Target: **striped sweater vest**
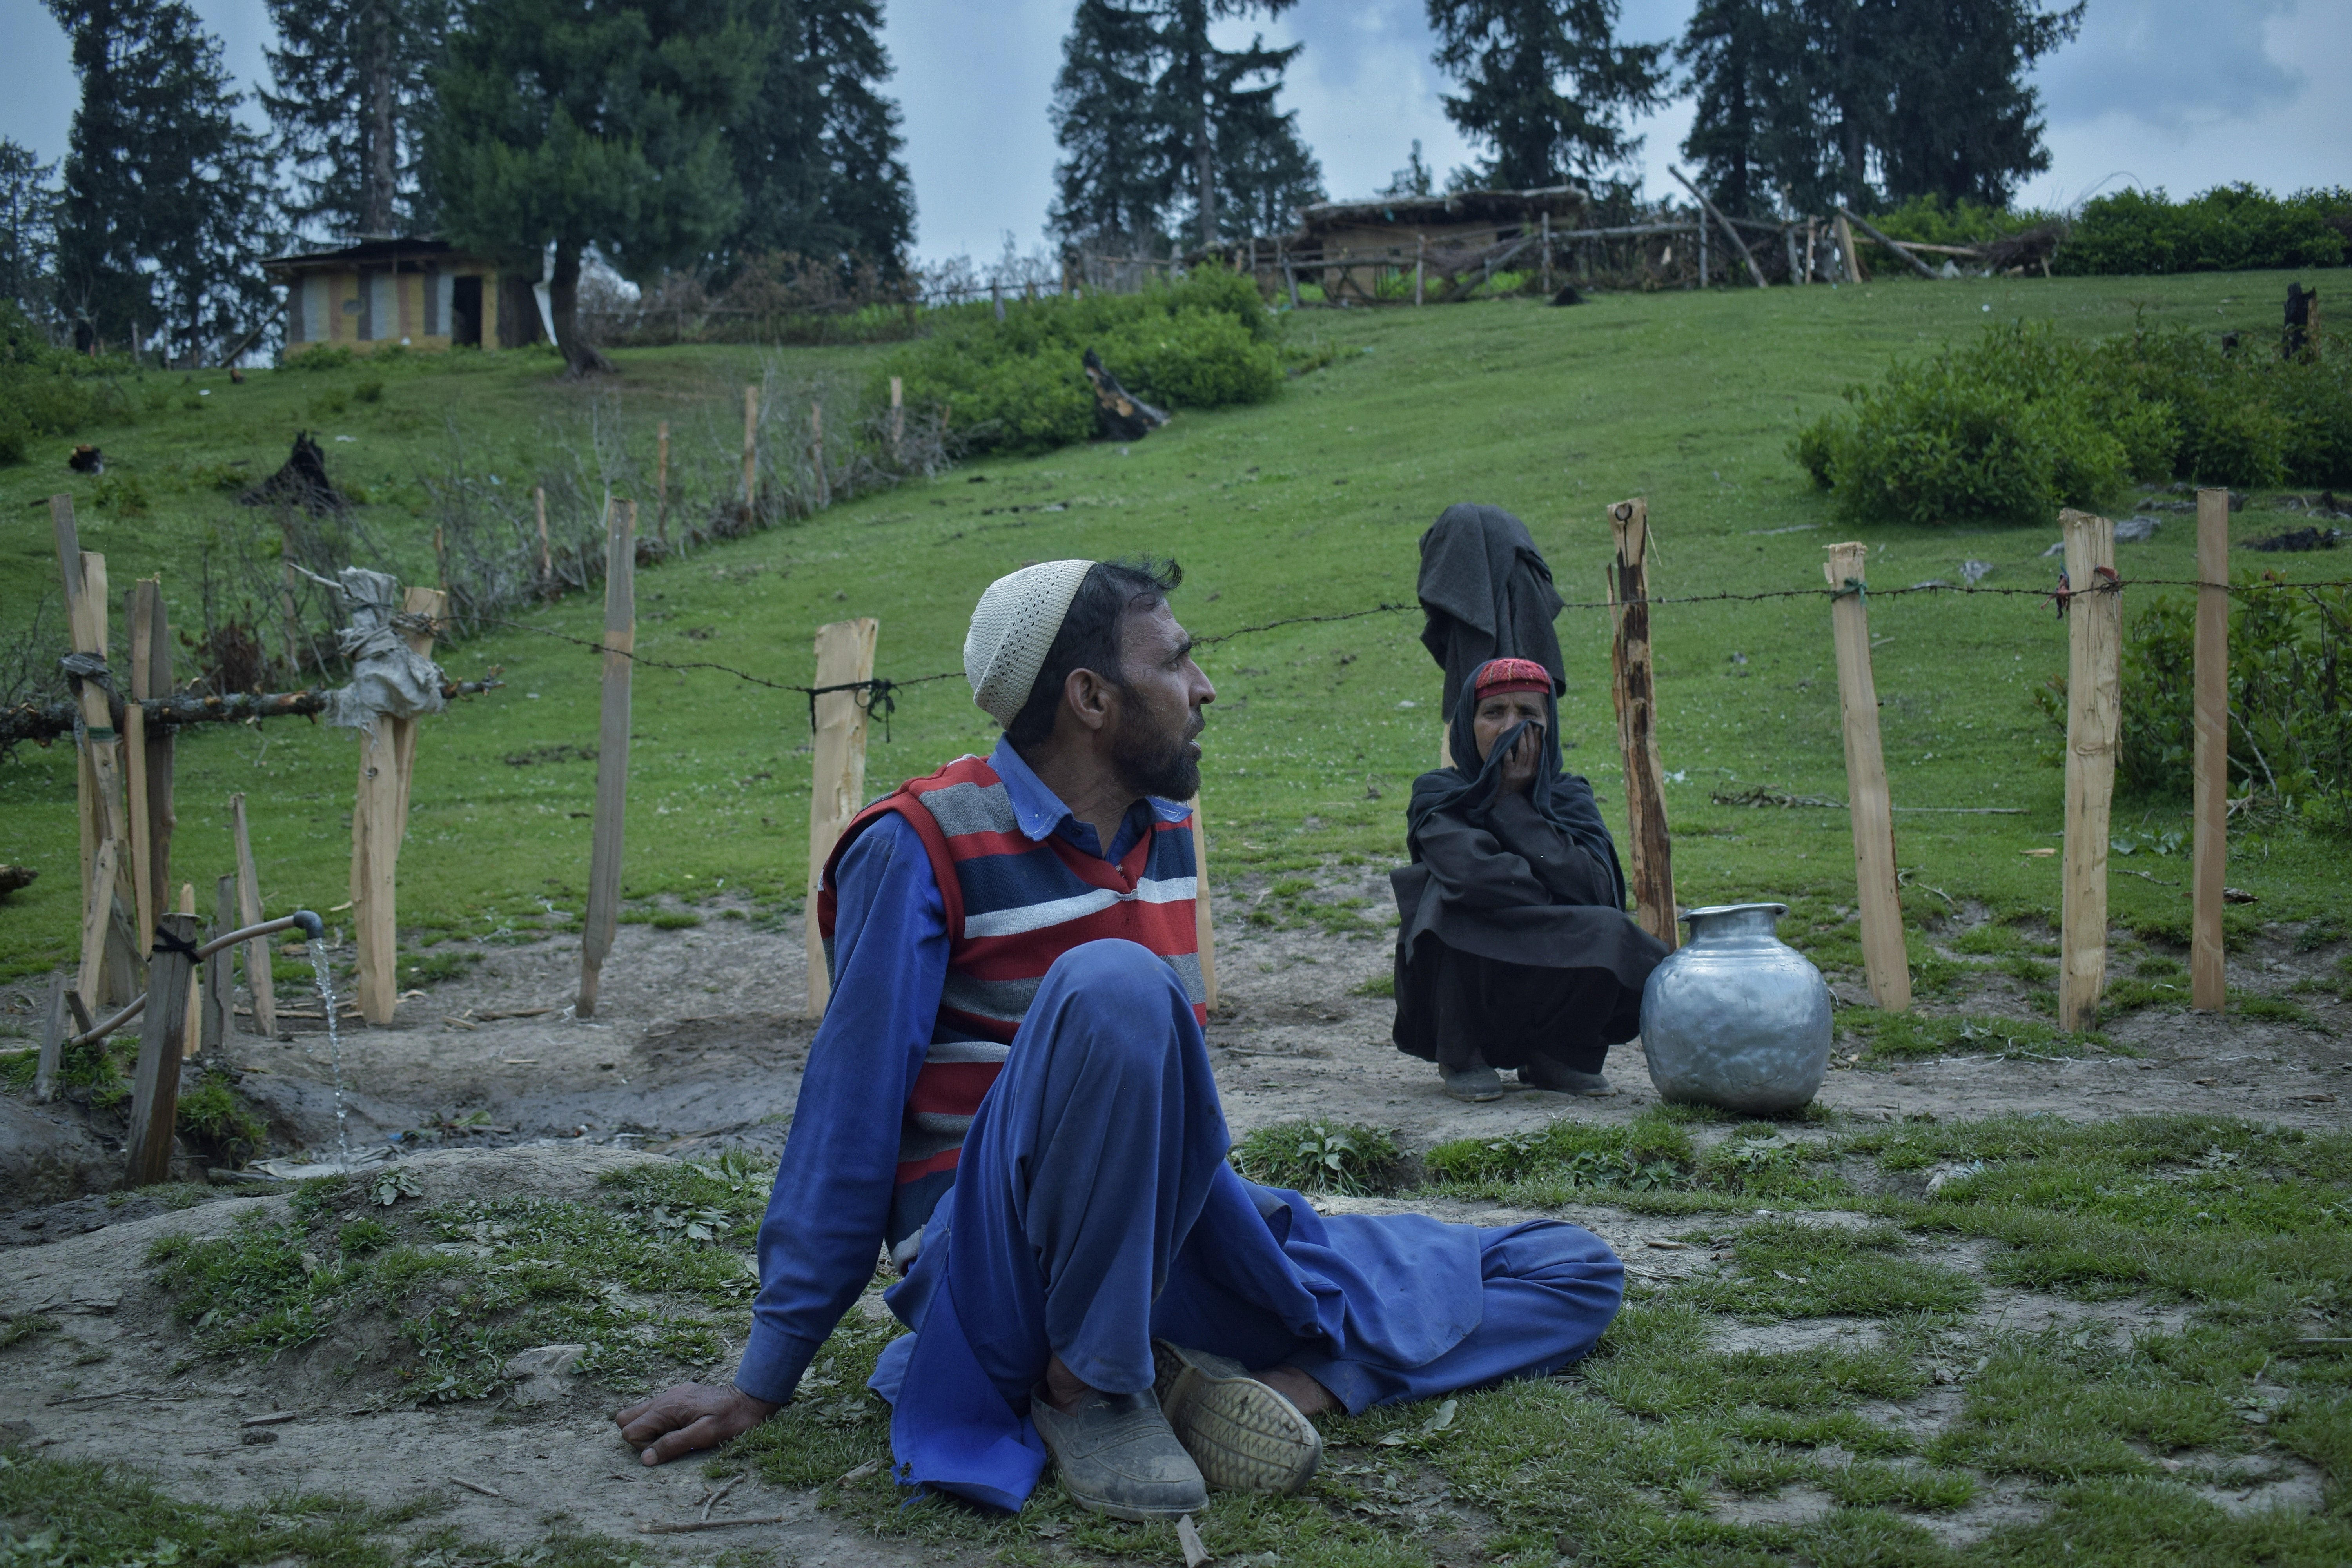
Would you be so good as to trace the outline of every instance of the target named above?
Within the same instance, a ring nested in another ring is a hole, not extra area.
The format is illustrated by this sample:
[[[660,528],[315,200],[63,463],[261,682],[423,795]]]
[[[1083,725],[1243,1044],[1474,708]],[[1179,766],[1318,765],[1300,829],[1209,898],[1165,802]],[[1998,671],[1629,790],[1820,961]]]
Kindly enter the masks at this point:
[[[1087,942],[1117,937],[1136,942],[1165,959],[1176,972],[1198,1016],[1205,1023],[1205,990],[1198,954],[1195,855],[1191,822],[1154,822],[1116,865],[1081,851],[1056,834],[1034,843],[1021,831],[1004,784],[982,759],[968,755],[870,804],[847,826],[826,865],[818,897],[818,920],[831,966],[839,860],[857,837],[885,814],[898,814],[924,844],[943,900],[950,961],[929,1047],[905,1108],[896,1186],[885,1237],[894,1260],[903,1267],[919,1245],[920,1229],[954,1179],[961,1142],[1049,968],[1063,952]]]

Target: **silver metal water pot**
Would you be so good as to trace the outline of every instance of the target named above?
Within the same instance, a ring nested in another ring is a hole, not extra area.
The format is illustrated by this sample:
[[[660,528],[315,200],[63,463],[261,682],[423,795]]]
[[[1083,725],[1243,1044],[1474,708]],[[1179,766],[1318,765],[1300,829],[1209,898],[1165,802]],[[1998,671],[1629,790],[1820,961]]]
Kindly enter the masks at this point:
[[[1832,1037],[1832,996],[1817,967],[1775,935],[1776,921],[1789,908],[1778,902],[1713,906],[1685,911],[1689,942],[1657,965],[1645,983],[1641,1011],[1642,1039],[1652,1081],[1664,1100],[1709,1104],[1741,1113],[1768,1114],[1793,1110],[1811,1100],[1823,1079]]]

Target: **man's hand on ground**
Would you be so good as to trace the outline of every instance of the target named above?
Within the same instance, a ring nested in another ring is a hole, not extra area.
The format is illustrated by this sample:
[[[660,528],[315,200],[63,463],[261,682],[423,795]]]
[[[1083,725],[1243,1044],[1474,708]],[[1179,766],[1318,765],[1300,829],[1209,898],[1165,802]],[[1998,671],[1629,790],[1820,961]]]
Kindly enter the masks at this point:
[[[755,1426],[781,1406],[751,1396],[736,1388],[685,1384],[674,1387],[653,1399],[620,1411],[614,1418],[625,1440],[640,1449],[641,1461],[650,1467],[695,1451],[714,1447]]]

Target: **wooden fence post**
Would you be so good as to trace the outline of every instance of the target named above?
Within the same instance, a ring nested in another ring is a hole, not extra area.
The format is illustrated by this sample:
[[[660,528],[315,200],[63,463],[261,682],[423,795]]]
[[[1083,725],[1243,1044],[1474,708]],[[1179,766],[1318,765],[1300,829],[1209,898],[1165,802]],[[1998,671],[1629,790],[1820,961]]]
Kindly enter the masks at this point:
[[[37,1060],[33,1097],[36,1102],[46,1103],[55,1097],[57,1079],[61,1068],[62,1044],[68,1034],[67,977],[60,973],[52,976]]]
[[[1677,912],[1673,884],[1669,830],[1663,797],[1663,773],[1657,745],[1646,574],[1647,532],[1645,500],[1634,499],[1609,509],[1616,553],[1610,579],[1616,632],[1612,646],[1612,672],[1628,806],[1632,879],[1639,925],[1671,949],[1678,945]]]
[[[397,1005],[397,865],[407,818],[419,718],[378,714],[363,732],[353,823],[352,890],[357,976],[357,1000],[362,1018],[382,1027],[394,1022]],[[402,612],[436,625],[446,610],[446,592],[412,586],[404,595]],[[403,629],[401,634],[412,651],[429,658],[435,640],[434,630]]]
[[[203,1051],[214,1054],[225,1048],[234,1034],[232,957],[230,949],[222,948],[205,960],[203,996],[205,1004],[198,1031]],[[230,875],[217,878],[214,938],[237,929],[236,879]]]
[[[2063,879],[2061,927],[2060,1026],[2069,1031],[2095,1027],[2105,965],[2110,809],[2119,728],[2120,594],[2115,589],[2113,522],[2103,517],[2067,509],[2060,513],[2069,590],[2068,732],[2065,756]]]
[[[148,997],[133,1082],[133,1098],[126,1140],[127,1161],[126,1185],[134,1188],[160,1184],[169,1179],[193,963],[186,952],[167,950],[156,952],[150,963]],[[157,940],[193,950],[197,926],[193,916],[173,913],[158,917]]]
[[[1865,282],[1869,280],[1867,271],[1863,266],[1851,226],[1842,210],[1835,218],[1835,232],[1849,282]]]
[[[83,967],[76,989],[95,1005],[120,1005],[138,994],[142,957],[128,929],[138,902],[132,878],[119,742],[106,692],[96,679],[79,682],[76,695],[83,733],[78,758],[84,900]],[[108,658],[107,588],[105,557],[80,550],[70,495],[52,496],[50,507],[72,647],[78,655]],[[97,856],[109,844],[114,845],[103,897],[98,897]]]
[[[131,645],[129,700],[124,705],[123,759],[128,795],[127,827],[129,832],[138,944],[142,950],[152,945],[155,917],[161,911],[165,886],[154,879],[148,784],[147,740],[142,700],[157,694],[148,689],[147,672],[152,650],[152,626],[149,602],[158,592],[157,579],[142,579],[135,583],[125,600],[126,628]]]
[[[2194,664],[2191,1006],[2198,1011],[2222,1012],[2226,1005],[2223,916],[2227,851],[2227,813],[2229,494],[2225,489],[2201,489],[2198,493],[2198,595]]]
[[[629,751],[634,636],[635,503],[608,502],[605,604],[598,767],[589,883],[583,920],[583,970],[575,1013],[582,1019],[593,1016],[602,964],[610,953],[616,930],[620,895]],[[747,488],[750,480],[749,447],[755,391],[747,387]]]
[[[1426,236],[1424,231],[1416,237],[1418,241],[1414,271],[1413,303],[1417,308],[1424,303],[1424,276],[1426,247]]]
[[[186,1007],[186,1016],[181,1034],[183,1057],[197,1056],[200,1047],[201,1026],[205,996],[202,972],[194,970],[193,965]],[[194,884],[183,883],[178,901],[178,912],[194,920],[196,914]]]
[[[256,1033],[270,1039],[277,1035],[271,942],[268,937],[256,937],[244,944],[246,981],[250,994]],[[242,925],[259,924],[264,918],[243,793],[229,797]]]
[[[1834,651],[1838,670],[1861,934],[1867,982],[1876,1005],[1887,1012],[1906,1011],[1912,997],[1898,889],[1896,853],[1870,647],[1865,595],[1867,550],[1860,542],[1830,545],[1823,574],[1834,594],[1831,608]]]
[[[812,802],[804,918],[807,961],[807,1016],[822,1017],[829,1000],[830,978],[817,910],[824,868],[843,831],[863,804],[868,712],[857,691],[845,690],[821,694],[812,703],[816,722],[812,769]],[[868,617],[822,626],[815,634],[815,687],[845,686],[872,679],[878,637],[878,620]]]
[[[551,552],[548,528],[545,492],[543,487],[534,487],[534,499],[540,550],[540,566],[541,592],[544,595],[552,595]]]
[[[1204,1006],[1213,1013],[1218,1005],[1213,925],[1206,848],[1205,821],[1202,816],[1200,796],[1196,794],[1191,802],[1192,843],[1195,858],[1196,946],[1203,981]]]
[[[829,481],[824,455],[821,402],[813,401],[811,409],[809,453],[815,488],[815,508],[820,510],[828,508],[831,500]]]
[[[889,380],[890,394],[888,434],[894,461],[903,461],[904,418],[902,377],[894,375]]]
[[[280,605],[287,647],[287,664],[292,679],[299,684],[300,672],[303,668],[302,644],[304,640],[298,604],[298,573],[290,558],[281,563]]]
[[[1743,259],[1754,284],[1760,289],[1767,287],[1766,279],[1745,242],[1731,224],[1705,195],[1678,171],[1670,166],[1668,171],[1693,196],[1702,208],[1704,215],[1711,216],[1730,240]]]
[[[1547,209],[1540,217],[1542,256],[1541,268],[1541,289],[1548,300],[1552,293],[1552,258],[1553,247],[1550,212]]]
[[[656,522],[657,535],[667,555],[669,538],[667,521],[667,481],[669,462],[670,432],[668,421],[661,421],[657,427],[656,477]]]
[[[160,910],[171,880],[171,848],[177,824],[174,801],[175,726],[165,725],[145,737],[146,829],[154,905]],[[142,580],[147,620],[147,658],[134,661],[134,688],[143,675],[146,697],[164,697],[174,691],[173,658],[167,615],[159,578]]]
[[[748,384],[744,391],[744,428],[742,470],[742,504],[747,524],[752,516],[756,494],[757,429],[759,387]]]

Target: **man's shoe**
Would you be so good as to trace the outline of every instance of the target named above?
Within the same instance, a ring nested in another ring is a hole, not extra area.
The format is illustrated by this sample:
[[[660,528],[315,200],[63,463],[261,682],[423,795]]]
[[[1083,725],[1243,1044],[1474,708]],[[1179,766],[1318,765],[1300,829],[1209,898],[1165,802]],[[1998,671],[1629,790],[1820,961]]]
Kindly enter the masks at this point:
[[[1481,1064],[1459,1068],[1441,1068],[1444,1094],[1458,1100],[1472,1102],[1492,1101],[1503,1098],[1504,1087],[1500,1076],[1493,1067]]]
[[[1042,1382],[1033,1392],[1032,1418],[1056,1465],[1063,1487],[1081,1507],[1118,1519],[1141,1521],[1196,1512],[1206,1507],[1207,1493],[1201,1468],[1178,1438],[1151,1392],[1118,1394],[1088,1391],[1074,1410],[1065,1414],[1047,1402]]]
[[[1596,1098],[1614,1096],[1618,1091],[1601,1073],[1579,1071],[1542,1057],[1533,1057],[1519,1068],[1521,1083],[1544,1090]]]
[[[1303,1488],[1317,1470],[1324,1450],[1320,1433],[1287,1397],[1271,1386],[1248,1376],[1241,1363],[1155,1340],[1156,1393],[1171,1428],[1213,1489],[1286,1496]]]

